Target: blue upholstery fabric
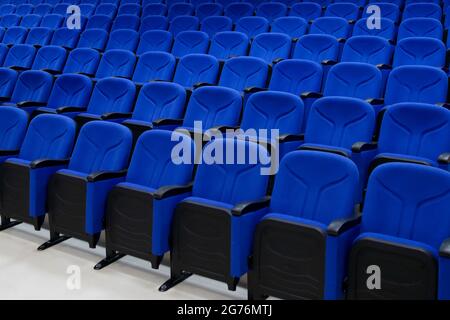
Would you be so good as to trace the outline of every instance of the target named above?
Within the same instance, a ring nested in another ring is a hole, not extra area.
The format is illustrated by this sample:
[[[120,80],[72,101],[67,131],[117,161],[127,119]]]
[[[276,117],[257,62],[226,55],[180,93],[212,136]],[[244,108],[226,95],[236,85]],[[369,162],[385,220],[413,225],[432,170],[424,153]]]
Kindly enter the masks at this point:
[[[7,68],[0,68],[0,96],[3,97],[7,98],[11,97],[15,85],[17,80],[18,74],[17,72],[11,69]]]
[[[188,54],[201,53],[207,53],[209,46],[209,37],[207,33],[199,31],[183,31],[178,33],[175,39],[173,47],[172,52],[175,56],[180,57],[184,56]]]
[[[64,18],[64,16],[57,14],[48,14],[44,16],[43,15],[40,26],[52,29],[55,29],[63,26]]]
[[[171,81],[175,70],[176,60],[174,56],[170,53],[154,51],[150,51],[141,55],[138,60],[132,80],[136,82],[140,82],[142,83],[153,80],[160,80]]]
[[[397,44],[394,58],[393,67],[397,67],[403,65],[425,65],[442,68],[446,63],[446,48],[443,42],[437,39],[422,37],[411,37],[399,41]]]
[[[170,22],[169,30],[173,35],[174,37],[179,33],[183,31],[192,30],[198,30],[199,28],[199,20],[197,17],[191,16],[179,16],[175,18]]]
[[[380,18],[380,29],[374,28],[370,29],[367,27],[368,23],[367,18],[365,18],[357,21],[353,29],[353,36],[360,36],[362,35],[383,37],[389,40],[394,40],[396,36],[396,28],[395,23],[391,20],[387,18]]]
[[[241,91],[248,87],[265,87],[268,75],[269,68],[266,62],[260,58],[252,57],[237,57],[229,59],[225,63],[220,78],[219,85],[229,87]]]
[[[380,9],[382,13],[382,18],[387,19],[389,19],[396,23],[399,21],[400,17],[400,10],[398,5],[394,3],[386,2],[381,2],[376,4]],[[363,18],[366,18],[372,14],[373,13],[367,13],[367,8],[373,4],[369,4],[364,9],[362,14]]]
[[[114,20],[111,31],[112,30],[124,29],[139,30],[140,25],[140,21],[139,17],[136,16],[131,14],[123,14],[125,15],[120,15]]]
[[[77,47],[80,48],[91,48],[99,50],[104,50],[107,41],[108,35],[107,31],[101,29],[91,28],[93,29],[88,29],[81,34]]]
[[[243,33],[235,31],[231,32],[223,31],[225,32],[218,32],[212,40],[209,51],[209,54],[214,56],[219,59],[225,59],[229,57],[246,55],[248,51],[249,44],[249,40],[247,36]]]
[[[219,64],[218,60],[214,57],[209,55],[203,54],[190,54],[186,55],[179,60],[175,73],[173,81],[186,87],[192,87],[194,84],[203,82],[213,84],[215,84],[217,81],[219,70]]]
[[[236,24],[235,31],[245,33],[249,38],[253,38],[259,34],[264,33],[269,31],[269,21],[263,17],[253,16],[249,16],[247,17],[243,17],[238,20]]]
[[[196,16],[202,21],[207,18],[209,17],[216,16],[222,16],[223,14],[223,7],[222,5],[218,3],[207,2],[201,4],[197,6],[196,12]]]
[[[421,3],[412,3],[407,5],[404,10],[402,19],[405,20],[411,18],[423,17],[426,18],[432,18],[440,21],[442,16],[442,11],[439,5],[435,3],[425,3],[419,2]]]
[[[167,15],[169,20],[171,20],[176,17],[179,16],[186,16],[193,15],[194,11],[194,6],[189,3],[177,3],[169,7],[168,15]]]
[[[219,32],[230,31],[233,29],[233,24],[232,20],[228,17],[222,16],[210,16],[202,20],[200,30],[208,34],[209,37],[212,38]]]
[[[336,17],[321,17],[316,19],[315,19],[311,25],[310,30],[310,34],[328,34],[336,37],[337,38],[342,38],[347,39],[350,30],[348,22],[344,18]]]
[[[95,74],[96,71],[99,64],[100,58],[100,54],[96,50],[87,48],[77,48],[70,52],[63,70],[64,73],[78,73]]]
[[[236,3],[231,3],[226,6],[225,9],[225,14],[223,15],[230,17],[233,21],[235,23],[241,18],[247,16],[252,16],[254,11],[254,7],[251,4],[243,2],[242,3],[234,2]]]
[[[290,17],[291,16],[297,16],[303,18],[308,22],[314,20],[322,15],[322,8],[320,4],[312,2],[304,2],[302,3],[297,3],[293,4],[289,12]]]
[[[163,30],[150,30],[142,34],[140,40],[139,45],[137,50],[137,54],[140,55],[149,51],[163,51],[167,52],[171,51],[173,39],[173,37],[171,33],[167,31]]]
[[[320,34],[308,34],[300,37],[296,45],[295,46],[292,58],[297,59],[302,59],[311,60],[320,63],[325,60],[332,60],[337,61],[338,56],[339,52],[339,44],[336,38],[330,35]]]
[[[112,22],[110,17],[106,15],[98,15],[96,14],[89,18],[89,21],[87,22],[86,29],[102,29],[108,32],[111,27],[112,23]]]
[[[0,150],[19,150],[23,140],[26,133],[28,122],[28,114],[24,111],[18,108],[6,106],[2,106],[0,109]]]
[[[288,7],[284,4],[280,2],[263,2],[257,7],[256,11],[256,15],[259,16],[266,18],[270,23],[276,19],[277,18],[281,17],[286,16],[288,9]]]
[[[376,36],[353,36],[347,40],[343,48],[341,62],[363,62],[375,65],[382,64],[390,65],[393,53],[392,47],[388,40],[384,38]]]
[[[63,48],[58,46],[48,45],[43,47],[38,50],[31,69],[39,70],[44,69],[48,69],[58,71],[62,71],[67,55],[67,51]]]
[[[438,20],[431,18],[410,18],[403,21],[399,26],[397,39],[400,40],[410,37],[426,37],[435,38],[442,41],[443,35],[443,29],[442,24]]]
[[[291,46],[292,42],[290,37],[286,34],[280,33],[270,32],[272,33],[262,33],[256,36],[253,41],[251,47],[249,55],[261,58],[268,63],[272,63],[275,59],[284,59],[289,58],[291,50]]]
[[[151,16],[147,16],[141,20],[140,32],[141,34],[147,32],[145,31],[158,30],[167,30],[168,28],[169,23],[167,17],[164,16],[152,15]]]
[[[360,9],[356,4],[350,3],[344,2],[346,3],[335,3],[328,5],[324,13],[325,18],[326,17],[339,17],[343,18],[347,20],[357,20],[359,17],[360,13]]]
[[[110,50],[104,53],[98,67],[96,74],[96,78],[102,78],[116,76],[131,78],[133,73],[136,61],[136,56],[132,52],[125,50],[117,49],[113,49],[115,50]]]
[[[53,45],[58,46],[62,46],[66,48],[71,48],[69,49],[75,48],[75,47],[78,42],[80,34],[80,30],[71,29],[65,28],[67,27],[61,27],[63,28],[56,29],[54,33],[50,44]]]
[[[132,51],[134,52],[136,50],[139,40],[139,35],[137,31],[128,29],[121,29],[111,32],[111,33],[105,50],[116,49],[120,49]]]
[[[40,25],[42,18],[40,15],[34,14],[30,14],[23,16],[23,17],[21,21],[20,26],[27,28],[37,27]]]
[[[308,28],[308,24],[306,20],[300,17],[291,16],[287,17],[280,17],[274,20],[271,25],[271,32],[283,33],[287,35],[292,38],[298,38],[306,34]]]
[[[6,44],[20,44],[24,43],[28,33],[27,29],[24,27],[11,27],[6,30],[2,42]]]
[[[11,97],[11,102],[16,103],[25,101],[42,102],[46,102],[49,96],[50,92],[52,88],[53,80],[51,75],[45,72],[41,71],[30,70],[24,72],[20,74],[16,83],[13,93]]]

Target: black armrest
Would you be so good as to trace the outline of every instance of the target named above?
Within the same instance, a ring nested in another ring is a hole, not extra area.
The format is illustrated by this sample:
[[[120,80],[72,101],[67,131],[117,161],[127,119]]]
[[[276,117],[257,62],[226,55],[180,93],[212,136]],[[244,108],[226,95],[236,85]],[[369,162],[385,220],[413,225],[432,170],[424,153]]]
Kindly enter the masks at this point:
[[[69,163],[70,159],[39,159],[31,162],[30,167],[33,169],[46,167],[53,166],[57,166],[64,165]]]
[[[319,98],[323,97],[323,94],[318,92],[304,92],[302,93],[301,93],[300,97],[304,99],[305,98]]]
[[[213,84],[205,82],[198,82],[200,83],[195,83],[193,86],[194,90],[195,89],[202,87],[209,86],[213,86]]]
[[[273,60],[272,63],[274,65],[286,59],[282,58],[277,58]]]
[[[173,196],[185,193],[191,191],[192,191],[193,184],[192,182],[186,185],[176,186],[178,185],[172,186],[165,186],[160,188],[153,193],[154,200],[155,199],[160,200]]]
[[[438,163],[443,164],[448,164],[446,165],[450,164],[450,153],[444,153],[440,155],[439,155],[438,159]]]
[[[4,156],[15,155],[19,154],[20,150],[0,150],[0,156]]]
[[[124,113],[116,112],[112,112],[110,113],[106,113],[102,115],[101,114],[101,119],[106,120],[118,119],[123,118],[127,118],[131,117],[132,113]]]
[[[16,71],[23,71],[28,70],[31,68],[19,66],[10,66],[9,68]]]
[[[208,129],[209,131],[213,131],[216,130],[221,132],[224,133],[227,131],[225,130],[236,130],[240,127],[238,126],[231,126],[225,125],[221,125],[219,126],[213,127]]]
[[[262,199],[254,201],[245,202],[237,204],[231,211],[234,216],[241,216],[249,212],[251,212],[259,210],[268,207],[270,203],[270,196],[267,196]]]
[[[343,43],[347,41],[346,40],[345,38],[339,38],[337,39],[339,43]]]
[[[360,153],[365,151],[374,150],[378,148],[378,146],[377,142],[357,142],[352,145],[352,152],[356,153]]]
[[[351,19],[347,21],[349,22],[347,23],[351,24],[355,24],[356,22],[356,20]]]
[[[180,125],[183,123],[183,119],[158,119],[154,121],[153,120],[153,124],[156,126],[171,125]]]
[[[265,91],[269,90],[267,88],[253,87],[246,87],[248,88],[244,88],[244,90],[243,90],[245,94],[249,94],[256,93],[261,91]]]
[[[87,181],[90,182],[96,182],[104,180],[116,178],[123,177],[127,174],[127,170],[122,170],[120,171],[102,171],[93,173],[88,176],[87,177]]]
[[[388,64],[380,64],[376,65],[377,68],[383,70],[391,70],[392,68],[392,66]]]
[[[73,112],[75,112],[80,111],[78,112],[86,111],[87,109],[86,107],[82,106],[63,106],[56,109],[57,114],[58,113]]]
[[[299,141],[303,141],[304,139],[304,134],[283,134],[278,137],[279,142],[281,143]]]
[[[2,96],[0,98],[0,102],[5,102],[10,101],[10,97],[6,97]]]
[[[436,105],[443,107],[447,109],[450,109],[450,103],[445,102],[443,103],[436,103]]]
[[[325,65],[329,66],[337,64],[337,61],[329,59],[328,60],[324,60],[320,63],[323,65]]]
[[[42,69],[40,70],[48,73],[52,75],[62,74],[61,73],[61,71],[60,70],[56,70],[45,68],[46,69]]]
[[[82,72],[78,72],[78,74],[83,75],[90,77],[94,77],[94,74]]]
[[[361,218],[360,214],[359,216],[341,219],[338,219],[331,222],[328,227],[327,230],[328,235],[333,236],[338,236],[346,231],[351,228],[361,223]]]
[[[47,102],[43,102],[29,101],[22,101],[15,104],[19,107],[41,106],[46,106],[47,104]]]
[[[446,238],[442,243],[439,249],[439,256],[447,258],[450,258],[450,238]]]
[[[301,146],[297,148],[297,150],[301,150],[320,151],[327,152],[336,154],[349,158],[350,156],[350,155],[343,151],[338,149],[335,149],[331,146],[315,146],[301,145]]]
[[[368,98],[370,99],[366,99],[366,103],[367,102],[372,105],[383,105],[384,103],[384,99],[382,98]]]

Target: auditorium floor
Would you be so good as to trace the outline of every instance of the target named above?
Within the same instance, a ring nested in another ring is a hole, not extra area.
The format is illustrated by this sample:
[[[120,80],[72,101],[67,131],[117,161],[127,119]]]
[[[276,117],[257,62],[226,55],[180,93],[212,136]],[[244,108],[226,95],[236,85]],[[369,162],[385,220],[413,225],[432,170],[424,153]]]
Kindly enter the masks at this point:
[[[95,249],[89,249],[86,243],[73,239],[67,241],[45,251],[39,253],[36,248],[48,239],[48,231],[44,229],[36,233],[31,225],[20,225],[14,228],[0,232],[0,299],[112,299],[246,299],[246,290],[239,286],[236,292],[227,291],[225,284],[194,275],[181,284],[165,293],[160,293],[157,288],[169,277],[169,268],[163,265],[157,270],[153,270],[148,262],[130,257],[126,257],[100,271],[93,270],[93,266],[104,257],[104,248],[99,246]],[[73,275],[67,271],[80,269],[80,289],[74,289],[77,283]]]

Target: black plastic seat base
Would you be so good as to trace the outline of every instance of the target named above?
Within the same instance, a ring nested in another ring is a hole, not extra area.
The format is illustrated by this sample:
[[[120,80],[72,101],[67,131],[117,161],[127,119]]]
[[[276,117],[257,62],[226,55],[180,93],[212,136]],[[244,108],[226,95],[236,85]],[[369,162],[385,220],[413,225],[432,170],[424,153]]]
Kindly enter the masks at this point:
[[[3,231],[18,225],[22,223],[22,221],[11,221],[11,219],[7,218],[2,216],[1,218],[0,231]]]
[[[50,240],[46,242],[39,246],[37,250],[39,251],[43,251],[58,244],[67,240],[71,238],[70,236],[61,235],[58,233],[53,233]]]
[[[165,283],[160,286],[158,290],[161,292],[165,292],[182,282],[184,281],[192,275],[192,273],[182,271],[177,275],[171,275],[171,278],[166,281]]]

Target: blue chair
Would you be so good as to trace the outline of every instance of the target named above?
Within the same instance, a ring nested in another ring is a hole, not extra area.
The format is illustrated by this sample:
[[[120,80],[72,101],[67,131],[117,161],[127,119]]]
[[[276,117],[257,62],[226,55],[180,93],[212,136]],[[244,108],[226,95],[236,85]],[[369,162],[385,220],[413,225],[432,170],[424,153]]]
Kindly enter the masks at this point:
[[[181,31],[175,38],[174,43],[172,49],[172,53],[177,57],[182,57],[189,54],[196,54],[207,53],[210,43],[208,34],[204,32],[200,31]]]
[[[169,20],[170,21],[176,17],[181,16],[189,16],[194,14],[194,7],[192,4],[188,3],[180,2],[182,3],[177,3],[169,7],[169,10],[167,16]]]
[[[256,16],[260,16],[265,18],[271,23],[276,19],[287,15],[288,9],[287,5],[284,4],[280,2],[262,2],[256,9]]]
[[[152,15],[151,16],[147,16],[141,20],[140,31],[141,35],[142,34],[148,31],[157,30],[167,30],[169,25],[168,19],[164,16]]]
[[[222,16],[224,11],[222,5],[218,3],[208,2],[207,3],[203,3],[197,6],[196,12],[196,16],[198,17],[201,22],[205,19],[209,17],[216,16]]]
[[[394,3],[388,2],[381,2],[375,4],[379,7],[382,14],[382,18],[385,19],[389,19],[393,21],[394,23],[398,23],[400,19],[400,10],[398,5]],[[366,18],[372,14],[367,12],[367,8],[371,5],[374,5],[371,3],[365,8],[364,8],[362,16],[364,18]],[[383,22],[382,20],[381,25]]]
[[[49,43],[52,45],[59,46],[63,47],[67,49],[71,49],[75,48],[79,40],[80,35],[80,31],[75,29],[70,29],[63,27],[64,28],[59,28],[54,31],[51,42]]]
[[[87,21],[86,29],[102,29],[108,32],[109,32],[110,29],[112,24],[112,21],[110,17],[106,15],[92,15],[94,16],[90,17],[88,23]]]
[[[253,38],[259,34],[269,32],[270,25],[268,20],[263,17],[251,16],[243,17],[237,21],[235,31],[240,32],[246,34],[249,38]]]
[[[35,14],[29,14],[22,17],[20,24],[21,27],[30,28],[41,26],[40,25],[42,19],[42,16]]]
[[[290,16],[286,17],[281,17],[274,20],[271,25],[271,32],[283,33],[294,39],[297,39],[307,33],[308,25],[307,21],[301,17]]]
[[[212,39],[211,44],[209,50],[209,54],[214,56],[219,59],[226,59],[230,57],[237,56],[246,56],[248,52],[249,44],[249,40],[246,34],[235,31],[225,31],[223,32],[218,32]]]
[[[135,30],[135,31],[139,30],[140,24],[140,18],[137,16],[128,14],[124,14],[117,17],[114,21],[111,29],[112,31],[120,29],[128,29]]]
[[[105,50],[118,49],[128,50],[134,52],[138,46],[139,38],[139,33],[136,31],[128,29],[120,29],[111,32]]]
[[[397,38],[397,28],[392,20],[385,18],[380,18],[380,28],[374,28],[368,29],[368,23],[367,18],[365,18],[357,21],[354,26],[352,36],[377,36],[385,38],[388,40],[393,41]]]
[[[0,109],[1,118],[0,116],[0,148],[1,152],[0,161],[2,163],[9,158],[16,156],[18,154],[25,136],[28,125],[28,115],[25,111],[18,108],[7,106],[2,106]],[[1,230],[10,222],[2,219]]]
[[[59,28],[63,26],[64,18],[64,16],[63,15],[55,14],[48,14],[43,16],[40,26],[48,28],[53,29]]]
[[[421,3],[412,3],[407,5],[404,10],[402,18],[404,20],[411,18],[421,18],[419,17],[428,18],[432,18],[440,21],[442,17],[442,9],[438,4],[434,3],[425,3],[419,2]]]
[[[158,80],[167,81],[171,81],[173,77],[175,69],[176,63],[176,58],[172,54],[164,52],[154,51],[150,51],[143,54],[139,57],[132,80],[138,83],[144,83],[150,81]]]
[[[434,38],[418,37],[411,37],[400,40],[397,44],[394,56],[393,67],[396,67],[404,65],[426,65],[440,68],[444,68],[446,64],[446,48],[443,42]]]
[[[57,46],[48,45],[43,47],[38,50],[31,69],[37,70],[41,70],[47,72],[51,74],[58,74],[62,72],[67,55],[67,51],[64,48]]]
[[[197,17],[191,16],[178,16],[171,21],[170,24],[168,31],[170,31],[175,38],[180,32],[185,31],[193,30],[194,31],[199,30],[199,20]]]
[[[234,2],[230,3],[226,6],[224,11],[224,15],[230,17],[233,21],[235,24],[240,18],[248,16],[252,16],[254,12],[254,9],[253,5],[245,2]]]
[[[252,42],[249,55],[251,56],[260,58],[270,64],[281,59],[285,59],[290,57],[292,41],[288,35],[281,33],[269,32],[271,33],[262,33],[256,36]]]
[[[308,34],[299,38],[295,46],[292,54],[292,58],[297,59],[301,59],[310,60],[315,62],[320,63],[329,68],[331,66],[337,63],[339,55],[339,44],[338,40],[334,37],[330,35],[320,34]]]
[[[167,7],[165,4],[159,3],[151,3],[153,4],[149,4],[143,8],[143,12],[142,16],[145,17],[153,15],[157,15],[166,16],[167,14]]]
[[[208,34],[210,38],[213,38],[218,32],[231,31],[232,31],[233,27],[233,23],[231,19],[229,17],[221,16],[209,16],[211,17],[207,17],[202,20],[201,25],[200,31],[202,31]]]
[[[253,240],[251,266],[248,277],[248,299],[263,299],[268,296],[273,296],[286,299],[344,299],[343,283],[347,273],[347,259],[353,240],[358,236],[360,218],[354,212],[354,207],[357,201],[355,194],[358,187],[358,170],[351,160],[335,154],[309,151],[297,151],[287,154],[281,162],[266,215],[258,223]]]
[[[35,230],[40,230],[45,218],[47,206],[47,189],[50,178],[57,171],[66,167],[73,148],[75,137],[75,123],[71,119],[55,115],[41,115],[36,117],[31,121],[21,147],[18,154],[8,159],[3,163],[1,184],[2,188],[2,225],[1,230],[8,228],[23,222],[34,225]]]
[[[141,36],[139,44],[137,50],[137,55],[141,55],[147,52],[152,51],[157,51],[170,52],[172,48],[173,41],[173,37],[171,33],[167,31],[163,30],[152,30],[144,32]]]
[[[102,57],[99,64],[95,77],[99,79],[109,77],[119,77],[130,78],[132,77],[136,61],[136,57],[131,51],[118,49],[114,49],[105,52]]]
[[[218,85],[228,87],[240,91],[244,91],[246,88],[257,87],[265,88],[269,72],[269,65],[263,60],[259,58],[242,56],[244,57],[235,57],[227,60],[224,64]]]
[[[50,41],[52,37],[53,33],[53,30],[49,28],[45,27],[37,27],[30,29],[30,30],[24,43],[33,45],[41,47],[47,45]]]
[[[205,54],[188,54],[181,58],[178,63],[174,76],[173,81],[187,88],[190,88],[201,83],[216,84],[219,74],[219,61],[215,57]]]
[[[312,22],[310,29],[310,34],[326,34],[331,35],[335,37],[340,41],[342,41],[348,37],[350,32],[350,26],[347,20],[343,18],[337,17],[319,17]]]
[[[320,4],[312,2],[299,2],[301,3],[297,3],[293,4],[289,12],[290,17],[291,16],[295,16],[300,17],[304,19],[309,22],[314,20],[322,15],[322,8]]]
[[[62,73],[80,73],[92,76],[96,73],[100,60],[100,56],[99,52],[93,49],[87,48],[76,48],[69,53],[65,66]]]
[[[327,6],[325,11],[324,14],[325,17],[340,17],[352,22],[357,21],[360,15],[360,7],[355,4],[347,2],[342,2],[340,3],[334,3]]]
[[[440,21],[432,18],[410,18],[402,21],[398,29],[397,41],[410,37],[425,37],[434,38],[439,40],[443,40],[443,27]]]
[[[23,44],[28,34],[28,30],[26,28],[22,27],[10,27],[5,31],[2,42],[3,43],[7,45],[10,45]]]

